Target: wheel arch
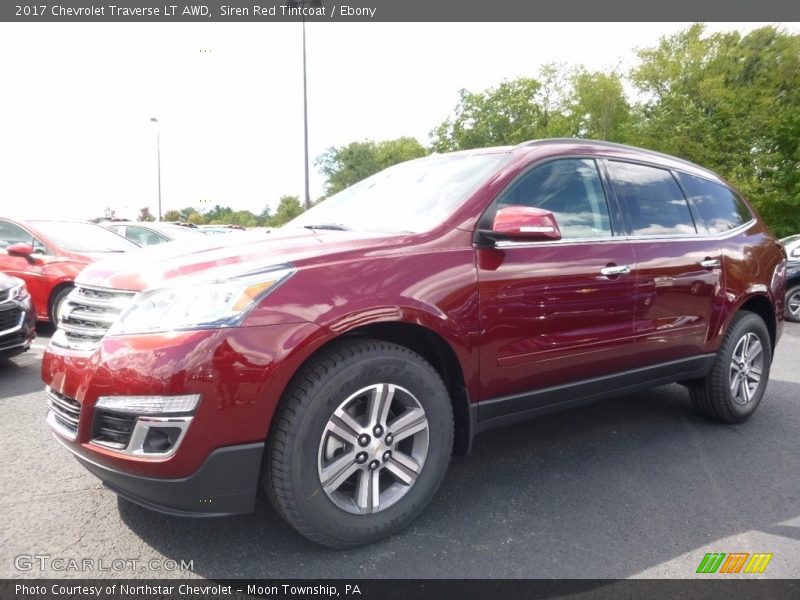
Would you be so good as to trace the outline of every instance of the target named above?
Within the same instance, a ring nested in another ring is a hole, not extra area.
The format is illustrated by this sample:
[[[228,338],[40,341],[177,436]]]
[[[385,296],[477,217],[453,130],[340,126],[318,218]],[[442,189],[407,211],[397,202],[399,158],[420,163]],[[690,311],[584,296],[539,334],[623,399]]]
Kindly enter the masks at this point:
[[[400,345],[418,354],[432,365],[442,378],[448,390],[454,417],[454,454],[464,455],[469,452],[474,434],[473,418],[463,367],[454,348],[444,337],[427,326],[407,321],[381,321],[356,326],[344,331],[338,331],[313,350],[296,369],[282,393],[278,406],[284,403],[284,395],[295,379],[309,363],[333,344],[349,339],[370,338]],[[271,432],[278,410],[276,406],[270,426]]]
[[[45,308],[49,322],[53,322],[52,316],[53,310],[53,302],[58,293],[67,288],[74,287],[75,283],[73,279],[67,279],[65,278],[55,283],[49,291],[47,298],[47,304]]]
[[[778,324],[775,309],[775,305],[766,293],[754,293],[741,299],[734,309],[731,311],[726,320],[723,333],[727,331],[734,316],[741,311],[748,311],[756,314],[762,318],[766,325],[769,332],[773,357],[778,335]]]

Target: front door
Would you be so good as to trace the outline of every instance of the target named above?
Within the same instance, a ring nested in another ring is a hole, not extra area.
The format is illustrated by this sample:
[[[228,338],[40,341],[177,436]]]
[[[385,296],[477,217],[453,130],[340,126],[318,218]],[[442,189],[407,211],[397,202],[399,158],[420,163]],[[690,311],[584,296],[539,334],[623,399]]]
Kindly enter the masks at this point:
[[[616,226],[595,159],[563,158],[535,166],[509,186],[495,202],[488,215],[505,206],[518,205],[551,210],[562,232],[562,240],[534,242],[500,242],[493,248],[478,248],[477,257],[482,331],[481,352],[481,400],[520,395],[518,399],[511,398],[515,411],[538,408],[537,404],[553,402],[552,398],[537,401],[529,392],[622,372],[628,369],[632,352],[634,298],[636,290],[633,277],[634,259],[632,248],[617,234]]]

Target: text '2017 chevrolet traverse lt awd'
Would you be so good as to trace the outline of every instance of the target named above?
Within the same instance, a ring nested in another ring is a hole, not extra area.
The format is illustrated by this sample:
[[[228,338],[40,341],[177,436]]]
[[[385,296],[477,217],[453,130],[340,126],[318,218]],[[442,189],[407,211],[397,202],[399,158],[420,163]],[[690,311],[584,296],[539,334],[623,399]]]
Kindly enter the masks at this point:
[[[785,251],[741,195],[716,175],[688,162],[636,148],[578,140],[543,140],[515,146],[436,155],[391,167],[329,198],[270,236],[199,244],[182,242],[134,252],[91,265],[80,274],[42,363],[54,436],[86,467],[120,495],[148,507],[179,515],[223,515],[251,512],[260,485],[281,514],[304,536],[328,546],[343,547],[380,539],[408,524],[435,494],[453,452],[467,452],[476,433],[521,419],[671,382],[686,383],[696,408],[713,419],[732,424],[747,419],[762,401],[784,314]]]

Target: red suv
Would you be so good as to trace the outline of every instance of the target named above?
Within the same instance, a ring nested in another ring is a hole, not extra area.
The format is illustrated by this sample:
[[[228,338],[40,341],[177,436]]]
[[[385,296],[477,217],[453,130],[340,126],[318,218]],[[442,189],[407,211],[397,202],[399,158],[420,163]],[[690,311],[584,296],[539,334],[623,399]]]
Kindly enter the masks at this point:
[[[43,360],[43,374],[50,410],[47,419],[56,437],[82,464],[122,496],[150,508],[181,515],[226,515],[252,511],[260,483],[278,510],[300,533],[324,545],[344,547],[380,539],[409,523],[435,494],[453,452],[466,453],[477,433],[518,420],[664,384],[684,382],[698,411],[725,424],[745,421],[763,400],[775,346],[783,330],[785,251],[740,194],[713,173],[680,159],[630,147],[578,140],[546,140],[505,147],[432,156],[391,167],[324,201],[265,239],[244,238],[202,248],[170,245],[149,248],[92,265],[82,272]]]

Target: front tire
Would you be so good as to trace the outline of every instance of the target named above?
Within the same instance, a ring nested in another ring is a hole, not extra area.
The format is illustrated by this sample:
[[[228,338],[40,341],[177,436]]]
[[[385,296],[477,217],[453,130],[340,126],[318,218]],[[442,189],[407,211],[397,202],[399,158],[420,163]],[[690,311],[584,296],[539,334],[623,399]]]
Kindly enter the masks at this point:
[[[49,304],[49,310],[48,310],[50,321],[53,326],[58,326],[60,316],[68,296],[75,287],[71,285],[65,285],[60,288],[53,294]]]
[[[788,290],[785,297],[785,320],[793,322],[800,322],[800,285],[796,285]]]
[[[712,368],[708,375],[703,379],[692,383],[689,387],[692,404],[699,411],[712,419],[726,423],[741,423],[752,415],[762,400],[769,378],[772,350],[770,335],[762,318],[753,312],[741,311],[735,315],[729,327]]]
[[[318,356],[300,372],[288,389],[270,435],[262,480],[274,506],[295,529],[311,540],[330,547],[345,548],[379,540],[405,527],[421,512],[436,492],[446,472],[453,445],[453,414],[447,388],[436,370],[420,356],[405,347],[377,340],[363,339],[339,342]]]

